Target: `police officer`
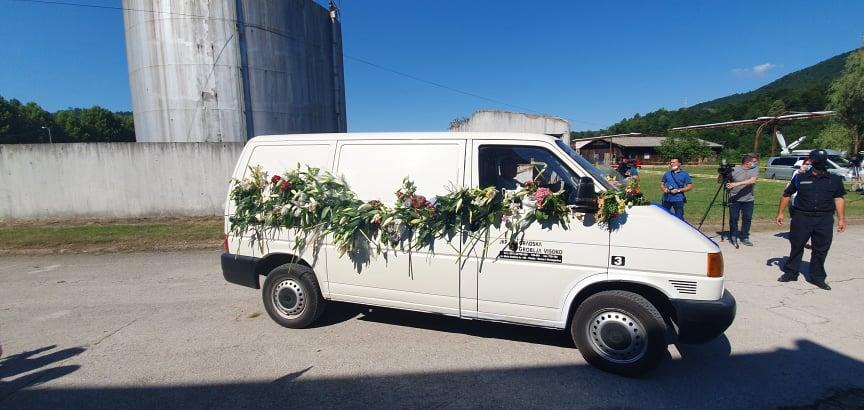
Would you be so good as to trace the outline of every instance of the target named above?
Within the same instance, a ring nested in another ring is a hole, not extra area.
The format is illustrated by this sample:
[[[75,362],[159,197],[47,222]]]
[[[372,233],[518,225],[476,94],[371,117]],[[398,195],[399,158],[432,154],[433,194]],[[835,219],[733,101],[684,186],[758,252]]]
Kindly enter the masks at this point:
[[[821,289],[830,290],[830,286],[825,281],[827,275],[823,266],[832,241],[833,215],[836,211],[838,218],[838,232],[845,232],[845,191],[841,177],[827,172],[827,162],[828,154],[823,150],[814,150],[809,153],[812,169],[803,174],[797,175],[785,190],[780,201],[776,223],[782,226],[785,208],[789,205],[791,195],[797,193],[790,224],[790,238],[791,250],[788,260],[782,268],[784,273],[778,279],[779,283],[797,280],[805,244],[810,239],[812,243],[812,251],[810,263],[811,278],[810,282]]]

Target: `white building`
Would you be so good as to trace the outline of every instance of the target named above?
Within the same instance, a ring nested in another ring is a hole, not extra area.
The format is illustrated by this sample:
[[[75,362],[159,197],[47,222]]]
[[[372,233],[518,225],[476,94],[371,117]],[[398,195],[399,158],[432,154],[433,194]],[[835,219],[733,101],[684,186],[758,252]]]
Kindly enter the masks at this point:
[[[543,115],[490,110],[481,110],[473,113],[471,117],[455,120],[451,124],[449,130],[453,132],[524,132],[550,135],[561,139],[569,145],[570,139],[570,123],[563,118]]]

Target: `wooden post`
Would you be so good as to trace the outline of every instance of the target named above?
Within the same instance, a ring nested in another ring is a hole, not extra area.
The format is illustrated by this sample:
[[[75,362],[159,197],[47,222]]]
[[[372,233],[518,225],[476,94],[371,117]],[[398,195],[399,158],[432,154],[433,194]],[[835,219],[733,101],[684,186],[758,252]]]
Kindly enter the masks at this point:
[[[769,123],[765,122],[760,125],[757,129],[755,137],[754,142],[753,152],[758,154],[759,150],[759,141],[763,128]]]

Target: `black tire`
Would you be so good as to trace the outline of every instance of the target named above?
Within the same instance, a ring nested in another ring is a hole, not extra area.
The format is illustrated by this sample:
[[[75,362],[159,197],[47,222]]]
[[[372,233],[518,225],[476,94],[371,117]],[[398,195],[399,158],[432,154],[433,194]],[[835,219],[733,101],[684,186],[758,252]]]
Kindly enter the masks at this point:
[[[287,263],[274,268],[267,276],[262,291],[263,300],[266,311],[275,322],[287,328],[305,328],[315,322],[323,313],[326,303],[322,295],[314,271],[310,268],[299,264]]]
[[[573,316],[570,326],[571,335],[577,347],[584,358],[589,364],[605,371],[625,376],[639,376],[653,370],[667,354],[668,344],[666,323],[657,308],[643,297],[635,293],[624,291],[604,291],[591,296],[581,303]]]

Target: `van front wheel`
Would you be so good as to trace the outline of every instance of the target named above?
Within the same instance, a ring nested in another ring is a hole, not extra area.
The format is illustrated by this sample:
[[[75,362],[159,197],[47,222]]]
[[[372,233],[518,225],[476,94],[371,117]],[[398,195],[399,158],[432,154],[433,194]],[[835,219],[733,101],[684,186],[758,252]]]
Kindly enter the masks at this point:
[[[308,267],[301,265],[290,263],[276,267],[268,274],[262,290],[264,306],[270,317],[280,325],[289,328],[305,328],[318,319],[323,312],[325,305],[314,271]]]
[[[668,348],[666,324],[658,310],[645,298],[635,293],[624,291],[604,291],[591,296],[581,303],[573,317],[570,328],[572,337],[581,354],[589,364],[606,371],[626,376],[637,376],[653,370],[663,358]]]

